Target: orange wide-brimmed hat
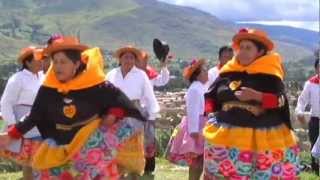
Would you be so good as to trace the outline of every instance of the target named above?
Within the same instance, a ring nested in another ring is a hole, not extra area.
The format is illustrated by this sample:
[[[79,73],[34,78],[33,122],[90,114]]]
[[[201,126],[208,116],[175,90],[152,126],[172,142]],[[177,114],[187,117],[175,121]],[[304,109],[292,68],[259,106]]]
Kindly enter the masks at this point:
[[[198,60],[194,59],[185,69],[184,67],[183,76],[186,80],[190,80],[190,79],[192,75],[196,70],[197,69],[201,66],[206,63],[206,60],[204,59],[200,59]]]
[[[21,50],[18,57],[18,62],[19,64],[23,64],[23,63],[26,59],[27,58],[32,55],[34,55],[34,51],[38,48],[34,46],[30,46],[22,49]]]
[[[37,60],[43,60],[45,58],[50,57],[48,55],[44,53],[44,50],[46,49],[42,48],[36,48],[33,53],[34,59]]]
[[[268,51],[272,51],[274,47],[274,45],[272,41],[268,36],[267,33],[261,30],[255,29],[251,29],[241,28],[235,36],[234,34],[233,41],[233,47],[235,50],[239,50],[241,40],[254,40],[259,42],[265,45]]]
[[[45,47],[44,54],[45,54],[51,57],[52,53],[62,50],[76,50],[83,51],[89,48],[87,47],[89,46],[80,43],[79,39],[75,37],[69,36],[62,36],[62,37],[55,39],[46,49]]]
[[[39,61],[44,59],[44,58],[48,57],[47,54],[44,53],[44,48],[32,46],[28,46],[30,47],[24,48],[22,49],[18,58],[18,62],[21,64],[23,64],[24,60],[28,57],[32,55],[33,55],[34,60],[35,60]]]
[[[142,60],[143,58],[142,59],[143,54],[142,56],[142,51],[137,48],[133,47],[135,46],[128,45],[126,46],[125,46],[121,48],[120,48],[114,53],[114,57],[118,59],[120,59],[120,56],[124,53],[129,52],[134,54],[137,58],[137,60]]]

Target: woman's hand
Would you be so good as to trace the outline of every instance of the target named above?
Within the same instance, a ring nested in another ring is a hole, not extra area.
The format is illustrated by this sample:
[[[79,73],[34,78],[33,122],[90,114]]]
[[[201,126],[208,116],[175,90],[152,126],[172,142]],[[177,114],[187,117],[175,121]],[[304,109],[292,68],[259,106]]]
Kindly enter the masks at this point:
[[[113,125],[116,121],[117,120],[116,116],[112,115],[113,114],[109,114],[105,116],[102,118],[102,125],[107,126],[108,126],[108,127]]]
[[[164,61],[161,61],[160,64],[160,68],[164,68],[168,66],[168,65],[172,60],[173,59],[172,55],[167,55],[167,56]]]
[[[168,62],[167,58],[166,60],[160,62],[160,68],[164,68],[167,67],[168,63]]]
[[[5,148],[9,145],[15,140],[9,136],[7,132],[3,133],[0,133],[0,147],[1,149]]]
[[[241,87],[241,90],[235,92],[235,96],[241,101],[249,101],[254,100],[260,102],[261,102],[263,97],[263,93],[255,90],[251,88],[245,87]]]

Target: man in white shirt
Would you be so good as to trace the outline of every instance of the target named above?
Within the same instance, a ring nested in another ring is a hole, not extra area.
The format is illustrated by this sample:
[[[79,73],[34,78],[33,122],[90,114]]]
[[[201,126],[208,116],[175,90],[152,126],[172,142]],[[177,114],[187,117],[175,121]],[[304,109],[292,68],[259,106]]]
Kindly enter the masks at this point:
[[[209,88],[213,83],[219,75],[219,69],[230,60],[232,59],[234,55],[233,50],[230,46],[222,46],[219,50],[218,54],[218,58],[219,62],[216,66],[210,69],[209,68],[208,74],[208,78],[209,78],[207,83],[206,84],[207,89],[209,89]]]
[[[160,108],[155,96],[153,89],[153,86],[147,75],[144,71],[140,69],[135,66],[135,60],[142,60],[142,55],[141,51],[136,48],[130,46],[126,46],[128,47],[120,48],[115,54],[116,58],[118,58],[121,66],[112,70],[107,74],[107,80],[112,83],[126,94],[138,107],[144,113],[147,120],[145,124],[145,148],[146,162],[145,173],[152,173],[154,169],[155,163],[155,120]],[[152,168],[149,167],[151,163]]]
[[[320,106],[320,93],[319,62],[319,58],[317,58],[314,65],[316,73],[316,75],[312,77],[307,81],[306,82],[302,91],[298,99],[297,105],[295,111],[297,115],[298,120],[302,123],[305,124],[306,122],[304,114],[305,114],[305,110],[307,105],[310,105],[311,109],[311,116],[310,120],[308,124],[308,129],[309,139],[311,143],[311,148],[313,147],[319,135],[319,128]],[[318,176],[319,174],[319,163],[313,156],[312,158],[312,169]]]
[[[27,48],[22,49],[19,56],[18,61],[22,66],[22,70],[21,70],[10,77],[7,83],[4,91],[1,98],[1,111],[3,119],[5,123],[5,129],[9,126],[16,123],[21,120],[23,116],[27,115],[30,111],[39,89],[42,83],[43,75],[40,71],[42,67],[41,59],[36,60],[33,54],[37,48],[32,46]],[[40,134],[37,128],[34,128],[23,136],[26,138],[39,138]],[[32,179],[32,169],[29,167],[23,167],[23,173],[24,179]],[[18,141],[9,146],[9,149],[14,152],[20,152],[21,141]]]
[[[7,125],[8,126],[15,123],[20,120],[21,117],[25,115],[29,112],[34,101],[38,91],[42,83],[43,73],[41,72],[42,64],[41,60],[35,60],[33,57],[33,53],[36,48],[34,47],[29,47],[22,50],[19,58],[19,62],[22,66],[21,70],[10,77],[7,83],[4,91],[1,98],[1,108],[2,116]],[[24,136],[28,138],[40,135],[37,130],[33,129]]]
[[[107,80],[109,81],[117,87],[126,94],[129,98],[131,100],[135,102],[139,101],[139,104],[142,99],[144,96],[149,105],[150,105],[147,110],[149,120],[155,120],[157,114],[159,110],[159,107],[154,94],[152,86],[146,74],[141,70],[134,66],[124,75],[122,72],[121,67],[116,68],[110,71],[107,75]]]

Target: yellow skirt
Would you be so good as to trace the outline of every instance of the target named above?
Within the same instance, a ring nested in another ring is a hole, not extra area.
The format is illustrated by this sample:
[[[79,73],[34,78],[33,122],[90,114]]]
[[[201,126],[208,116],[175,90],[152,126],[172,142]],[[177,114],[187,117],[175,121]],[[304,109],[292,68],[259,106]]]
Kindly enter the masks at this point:
[[[284,124],[275,127],[269,128],[247,128],[243,127],[231,126],[230,127],[217,124],[208,123],[203,130],[203,134],[207,142],[207,143],[226,147],[233,147],[242,150],[248,150],[258,152],[273,150],[283,149],[297,145],[297,140],[293,132]]]

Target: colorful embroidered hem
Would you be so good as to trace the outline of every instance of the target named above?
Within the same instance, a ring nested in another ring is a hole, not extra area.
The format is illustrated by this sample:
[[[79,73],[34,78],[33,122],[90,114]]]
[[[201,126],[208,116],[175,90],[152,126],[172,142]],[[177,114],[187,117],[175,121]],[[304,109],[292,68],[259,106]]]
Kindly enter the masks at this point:
[[[86,180],[98,178],[118,179],[120,175],[118,168],[120,166],[130,172],[134,171],[141,174],[143,171],[145,162],[144,158],[143,135],[143,123],[133,118],[126,118],[111,127],[100,127],[93,132],[78,152],[74,154],[68,162],[60,166],[38,171],[36,179],[50,179],[54,178],[65,179],[82,179]],[[27,153],[13,154],[6,151],[0,152],[0,156],[6,158],[13,160],[20,164],[30,165],[32,160],[32,155],[36,153],[39,148],[39,144],[33,141],[25,140],[21,152],[25,152]],[[48,144],[48,149],[54,149],[63,148],[63,146],[56,146],[53,140],[46,140],[44,143]],[[130,149],[130,154],[126,153],[126,149]],[[33,149],[32,151],[28,149]]]
[[[299,160],[298,156],[299,152],[299,148],[296,146],[288,148],[271,151],[267,151],[258,153],[253,151],[247,150],[240,150],[236,148],[228,147],[216,146],[209,144],[205,145],[204,164],[204,174],[205,180],[224,179],[244,180],[248,180],[255,179],[255,180],[284,179],[291,180],[298,179],[299,167]]]

